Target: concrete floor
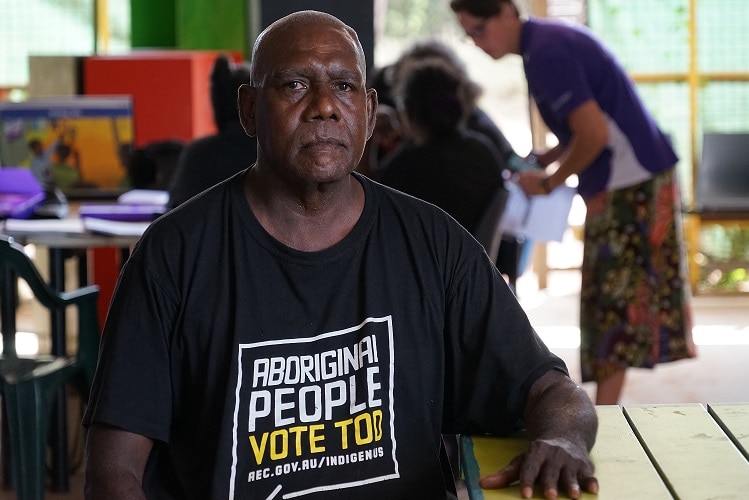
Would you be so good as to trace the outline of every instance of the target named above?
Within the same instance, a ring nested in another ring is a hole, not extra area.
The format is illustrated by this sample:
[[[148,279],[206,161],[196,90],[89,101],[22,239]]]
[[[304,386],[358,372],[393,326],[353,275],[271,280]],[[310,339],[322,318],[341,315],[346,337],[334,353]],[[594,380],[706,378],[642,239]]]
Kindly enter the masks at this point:
[[[727,296],[701,295],[693,296],[694,334],[697,351],[697,358],[660,365],[653,370],[635,369],[628,371],[621,404],[655,403],[684,403],[689,402],[708,403],[749,401],[749,331],[749,294]],[[518,296],[532,323],[551,350],[564,359],[574,380],[580,382],[578,313],[579,315],[579,271],[555,271],[549,274],[549,289],[540,291],[534,286],[532,273],[518,281]],[[583,384],[584,388],[592,395],[594,391],[593,384]]]

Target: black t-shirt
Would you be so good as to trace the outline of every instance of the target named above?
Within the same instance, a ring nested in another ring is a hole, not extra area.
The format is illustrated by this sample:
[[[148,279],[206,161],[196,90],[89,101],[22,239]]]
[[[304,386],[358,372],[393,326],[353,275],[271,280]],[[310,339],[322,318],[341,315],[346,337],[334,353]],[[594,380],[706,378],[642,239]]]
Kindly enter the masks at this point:
[[[242,172],[155,221],[137,245],[121,274],[106,322],[98,370],[84,424],[106,423],[156,440],[143,485],[150,499],[252,498],[444,498],[446,489],[439,462],[440,433],[506,433],[517,428],[530,384],[549,369],[565,370],[564,363],[546,349],[480,245],[443,211],[357,175],[365,190],[365,208],[353,230],[339,243],[324,251],[306,253],[289,248],[274,240],[254,218],[242,191]]]

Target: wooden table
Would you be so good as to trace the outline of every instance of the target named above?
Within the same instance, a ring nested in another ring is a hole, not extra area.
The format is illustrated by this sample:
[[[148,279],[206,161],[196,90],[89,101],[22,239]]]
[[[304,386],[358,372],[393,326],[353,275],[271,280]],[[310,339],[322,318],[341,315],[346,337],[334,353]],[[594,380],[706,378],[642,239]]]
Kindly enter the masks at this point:
[[[707,404],[598,406],[599,430],[596,444],[591,453],[600,487],[599,495],[583,494],[585,499],[672,499],[689,500],[749,498],[749,403]],[[461,444],[463,469],[470,500],[520,498],[519,488],[515,486],[500,490],[482,490],[478,485],[479,478],[499,470],[524,448],[527,441],[521,436],[510,438],[463,436]],[[542,492],[537,487],[533,498],[543,498]]]

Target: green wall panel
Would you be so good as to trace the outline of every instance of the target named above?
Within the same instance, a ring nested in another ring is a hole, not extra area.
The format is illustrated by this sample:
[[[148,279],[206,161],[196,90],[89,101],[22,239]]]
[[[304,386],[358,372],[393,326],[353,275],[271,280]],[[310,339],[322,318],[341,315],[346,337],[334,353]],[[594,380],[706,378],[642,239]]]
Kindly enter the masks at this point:
[[[224,50],[245,55],[249,54],[247,19],[247,0],[131,0],[132,35],[132,48],[173,48],[189,50]]]
[[[175,0],[131,0],[131,47],[136,48],[176,48]]]
[[[177,47],[182,49],[199,50],[226,50],[245,54],[249,53],[247,35],[247,0],[177,0],[176,19],[176,29]]]

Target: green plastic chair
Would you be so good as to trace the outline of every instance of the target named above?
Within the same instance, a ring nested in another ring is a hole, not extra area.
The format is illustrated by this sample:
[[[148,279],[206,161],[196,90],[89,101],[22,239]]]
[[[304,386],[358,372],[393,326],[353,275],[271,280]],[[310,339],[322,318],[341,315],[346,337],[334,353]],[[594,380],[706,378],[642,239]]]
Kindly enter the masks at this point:
[[[44,495],[46,470],[45,462],[51,411],[60,388],[69,383],[74,384],[86,401],[96,366],[100,336],[97,308],[98,286],[90,286],[67,292],[60,292],[50,287],[41,276],[33,262],[18,243],[11,237],[0,235],[0,276],[1,280],[3,353],[0,359],[0,388],[7,415],[10,443],[12,476],[18,500],[42,500]],[[37,300],[49,310],[62,310],[71,306],[78,307],[78,348],[75,357],[41,355],[31,358],[18,357],[14,344],[16,329],[15,315],[16,303],[16,280],[18,276],[27,282]]]

